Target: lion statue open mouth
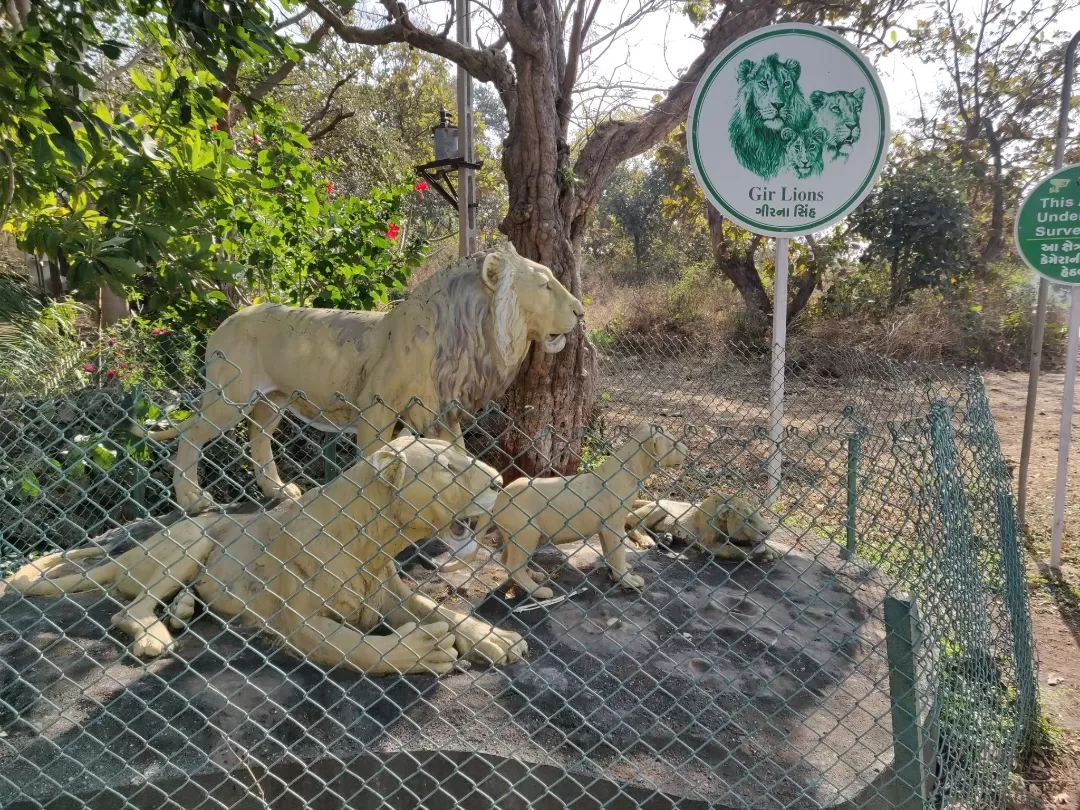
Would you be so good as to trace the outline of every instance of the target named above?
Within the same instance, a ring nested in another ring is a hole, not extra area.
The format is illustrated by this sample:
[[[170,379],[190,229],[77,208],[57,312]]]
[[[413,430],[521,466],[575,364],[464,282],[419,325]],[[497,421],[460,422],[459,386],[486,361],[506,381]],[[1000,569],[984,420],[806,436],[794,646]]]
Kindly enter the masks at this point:
[[[211,498],[200,488],[197,470],[202,446],[246,417],[250,423],[251,454],[260,488],[268,498],[300,498],[300,488],[282,482],[272,454],[271,437],[286,409],[320,430],[353,432],[362,454],[390,441],[399,418],[416,433],[442,439],[460,439],[460,417],[452,403],[474,412],[505,393],[534,341],[550,354],[561,351],[585,314],[583,305],[556,279],[548,267],[519,256],[511,244],[466,258],[435,274],[389,312],[360,312],[262,305],[246,308],[230,316],[210,337],[206,351],[206,384],[199,411],[173,429],[149,432],[137,426],[132,431],[160,442],[179,436],[174,483],[176,502],[191,514],[214,506]]]
[[[205,514],[186,517],[120,555],[79,573],[50,578],[49,570],[68,562],[100,560],[107,552],[97,546],[48,556],[20,568],[7,584],[25,596],[59,595],[99,589],[131,602],[111,619],[114,625],[133,638],[132,653],[142,656],[158,656],[174,646],[173,632],[194,614],[196,597],[219,617],[265,632],[294,653],[321,667],[342,667],[370,675],[449,672],[460,656],[496,665],[518,661],[528,650],[519,634],[501,630],[477,618],[445,608],[406,585],[398,575],[394,557],[408,544],[422,540],[452,522],[491,514],[500,484],[500,474],[447,442],[404,435],[361,460],[328,484],[270,510],[246,515]],[[393,629],[387,636],[370,632],[381,622]]]

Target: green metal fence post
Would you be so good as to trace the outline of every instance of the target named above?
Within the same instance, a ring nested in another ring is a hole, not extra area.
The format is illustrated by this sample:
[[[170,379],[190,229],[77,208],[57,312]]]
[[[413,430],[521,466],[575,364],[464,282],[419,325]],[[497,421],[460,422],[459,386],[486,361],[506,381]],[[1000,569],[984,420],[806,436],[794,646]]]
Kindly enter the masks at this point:
[[[853,559],[856,555],[857,541],[856,516],[858,501],[858,473],[861,439],[860,433],[856,432],[848,437],[847,448],[847,488],[846,521],[846,548],[848,556]]]
[[[896,597],[885,596],[884,612],[889,679],[894,757],[894,806],[899,810],[923,810],[927,794],[926,770],[924,766],[924,737],[920,722],[917,688],[918,684],[917,653],[920,641],[919,627],[915,602],[911,596]]]
[[[324,483],[328,483],[339,474],[337,462],[338,438],[337,434],[332,434],[322,448],[323,470],[323,477]]]
[[[1005,601],[1008,608],[1012,636],[1021,750],[1035,742],[1038,736],[1039,716],[1038,686],[1033,639],[1023,563],[1019,547],[1019,523],[1011,487],[1011,475],[1006,464],[994,426],[992,415],[981,376],[972,379],[968,392],[968,422],[973,435],[977,461],[989,473],[999,537],[1005,588]]]

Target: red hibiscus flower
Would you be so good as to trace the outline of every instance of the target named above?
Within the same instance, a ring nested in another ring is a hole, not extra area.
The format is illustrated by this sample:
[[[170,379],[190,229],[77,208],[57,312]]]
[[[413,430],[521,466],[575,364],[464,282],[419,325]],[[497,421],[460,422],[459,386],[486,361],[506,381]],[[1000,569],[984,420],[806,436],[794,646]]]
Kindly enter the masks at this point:
[[[118,372],[114,369],[110,369],[106,374],[106,379],[111,380],[115,378]]]
[[[326,189],[328,195],[333,195],[335,188],[333,182],[328,182]]]
[[[387,233],[387,238],[392,241],[396,240],[400,233],[400,228],[398,224],[391,223],[388,228]]]
[[[419,192],[422,199],[425,192],[429,189],[429,185],[427,181],[421,180],[414,183],[414,191]]]

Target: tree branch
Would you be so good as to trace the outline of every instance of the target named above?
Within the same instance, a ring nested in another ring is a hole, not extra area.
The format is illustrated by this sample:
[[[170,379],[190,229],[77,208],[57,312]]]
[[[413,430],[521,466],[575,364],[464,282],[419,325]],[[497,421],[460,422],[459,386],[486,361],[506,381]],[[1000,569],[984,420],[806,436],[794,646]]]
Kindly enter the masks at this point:
[[[311,127],[323,119],[329,114],[332,104],[334,96],[339,89],[356,78],[357,72],[353,71],[335,83],[328,93],[321,109],[307,120],[303,125],[302,129],[306,134]]]
[[[3,207],[0,211],[0,227],[2,227],[6,221],[14,198],[16,188],[15,167],[12,157],[6,146],[0,146],[0,150],[8,169],[8,180]]]
[[[402,7],[398,7],[389,24],[373,29],[367,29],[347,23],[339,15],[320,0],[307,0],[308,6],[330,25],[343,41],[361,45],[380,46],[392,43],[404,43],[449,60],[463,67],[471,75],[480,81],[493,83],[501,92],[509,89],[514,83],[513,71],[506,57],[500,51],[476,49],[419,28],[412,24]]]
[[[573,104],[574,91],[578,78],[582,52],[582,44],[600,5],[600,0],[594,0],[586,15],[586,0],[577,0],[571,32],[569,49],[566,61],[566,68],[563,78],[557,105],[557,113],[563,138],[567,138],[570,114]]]
[[[148,48],[142,48],[137,51],[130,60],[102,74],[97,80],[98,84],[110,81],[124,74],[145,58],[152,54],[152,49]]]
[[[280,84],[295,68],[298,63],[287,59],[276,71],[258,83],[248,96],[252,101],[260,101],[272,90]],[[307,43],[307,48],[316,48],[329,33],[331,29],[330,23],[323,22],[311,35]]]
[[[331,121],[323,127],[314,133],[308,136],[309,141],[314,143],[320,140],[329,134],[342,122],[353,117],[357,114],[351,111],[339,110]],[[305,129],[305,135],[307,130]]]
[[[711,61],[730,44],[743,35],[766,25],[773,20],[782,4],[782,0],[756,0],[720,17],[703,38],[704,49],[662,99],[633,121],[609,121],[598,125],[583,147],[574,168],[574,175],[579,181],[575,194],[586,210],[599,199],[604,180],[618,164],[645,151],[664,137],[685,119],[695,88]],[[564,205],[577,205],[564,197]]]
[[[312,13],[310,9],[305,9],[291,16],[274,25],[274,31],[280,31],[300,22]]]

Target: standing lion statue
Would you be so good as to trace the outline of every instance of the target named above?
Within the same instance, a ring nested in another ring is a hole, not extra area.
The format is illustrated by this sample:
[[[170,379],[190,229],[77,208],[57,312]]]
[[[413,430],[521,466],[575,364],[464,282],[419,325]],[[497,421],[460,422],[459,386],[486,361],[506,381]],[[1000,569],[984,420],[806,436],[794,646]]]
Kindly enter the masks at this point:
[[[176,502],[191,514],[213,507],[211,498],[199,485],[197,466],[202,446],[246,417],[250,420],[251,454],[260,488],[268,498],[299,498],[300,488],[282,483],[272,454],[271,437],[286,409],[317,428],[330,432],[354,431],[361,454],[390,441],[399,418],[417,434],[460,440],[460,413],[448,409],[454,403],[474,411],[505,393],[534,341],[550,354],[560,351],[584,314],[583,305],[556,279],[549,268],[520,256],[510,244],[491,251],[475,254],[435,274],[389,312],[358,312],[269,305],[251,306],[232,315],[211,335],[206,350],[207,386],[201,398],[200,411],[169,430],[148,432],[136,426],[136,433],[161,442],[180,435],[174,480]]]
[[[112,624],[133,638],[132,653],[148,658],[162,654],[174,646],[172,632],[194,615],[196,596],[217,615],[271,635],[290,651],[321,667],[342,667],[369,675],[449,672],[459,656],[490,664],[512,663],[525,655],[528,647],[520,635],[446,608],[407,586],[398,575],[394,558],[400,551],[454,520],[491,513],[501,478],[496,471],[444,441],[405,435],[380,448],[327,484],[267,511],[238,515],[206,514],[186,517],[116,557],[78,573],[51,578],[49,572],[66,563],[103,558],[107,550],[95,547],[54,554],[24,565],[7,584],[25,596],[53,596],[99,589],[131,602],[112,618]],[[380,636],[370,632],[382,621],[393,631]]]

